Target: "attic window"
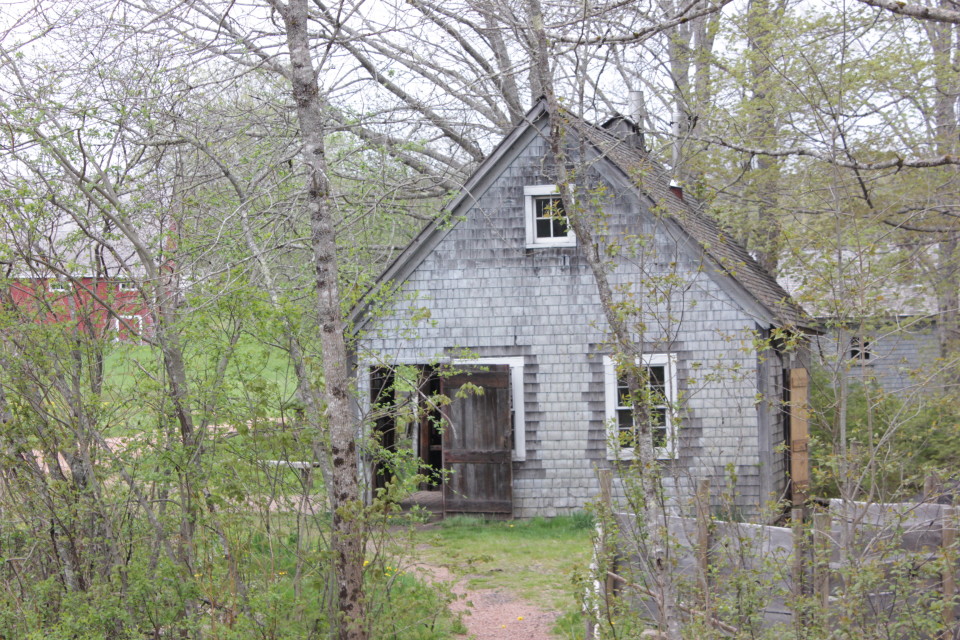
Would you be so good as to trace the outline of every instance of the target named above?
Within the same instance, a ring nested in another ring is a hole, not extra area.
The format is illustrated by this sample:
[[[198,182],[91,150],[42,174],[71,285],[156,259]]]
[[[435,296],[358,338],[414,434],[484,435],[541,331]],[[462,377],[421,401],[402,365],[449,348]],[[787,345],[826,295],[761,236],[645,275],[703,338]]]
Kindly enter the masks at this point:
[[[556,185],[536,185],[524,187],[526,228],[526,247],[541,247],[576,246],[575,234],[570,226]]]

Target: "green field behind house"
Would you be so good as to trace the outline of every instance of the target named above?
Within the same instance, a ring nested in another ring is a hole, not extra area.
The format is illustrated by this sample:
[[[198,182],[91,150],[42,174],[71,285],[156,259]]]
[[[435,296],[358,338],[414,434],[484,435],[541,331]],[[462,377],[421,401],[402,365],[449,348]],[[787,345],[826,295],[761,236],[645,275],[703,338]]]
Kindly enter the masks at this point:
[[[296,377],[287,354],[280,349],[241,339],[231,354],[216,405],[221,408],[216,415],[208,416],[212,424],[250,423],[260,419],[276,419],[289,411],[297,384]],[[104,380],[103,403],[115,416],[108,426],[111,435],[127,435],[150,423],[157,412],[156,404],[165,394],[159,381],[163,378],[163,363],[159,349],[146,345],[119,344],[109,350],[104,362]],[[216,374],[216,368],[222,353],[212,350],[204,351],[201,344],[188,351],[192,360],[189,369],[193,376],[190,387],[207,391]]]

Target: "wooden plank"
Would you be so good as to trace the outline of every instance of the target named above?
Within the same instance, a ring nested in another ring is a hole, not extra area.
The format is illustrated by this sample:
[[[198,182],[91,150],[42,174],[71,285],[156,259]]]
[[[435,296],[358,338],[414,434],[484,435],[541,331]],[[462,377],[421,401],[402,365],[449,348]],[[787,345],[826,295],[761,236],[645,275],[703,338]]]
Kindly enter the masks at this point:
[[[795,506],[805,503],[810,482],[809,457],[809,381],[806,369],[790,369],[790,432],[791,444],[790,459],[791,467],[790,471],[792,480]]]
[[[457,374],[441,380],[442,391],[452,402],[442,409],[445,424],[442,449],[444,469],[449,472],[444,484],[445,512],[488,513],[512,513],[512,430],[509,381],[510,377],[509,366],[493,364],[484,371],[471,371]],[[479,391],[462,389],[467,384],[478,387]]]
[[[463,449],[452,450],[448,449],[446,452],[446,460],[448,464],[461,463],[486,464],[501,464],[510,462],[512,459],[511,451],[495,450],[461,450]]]

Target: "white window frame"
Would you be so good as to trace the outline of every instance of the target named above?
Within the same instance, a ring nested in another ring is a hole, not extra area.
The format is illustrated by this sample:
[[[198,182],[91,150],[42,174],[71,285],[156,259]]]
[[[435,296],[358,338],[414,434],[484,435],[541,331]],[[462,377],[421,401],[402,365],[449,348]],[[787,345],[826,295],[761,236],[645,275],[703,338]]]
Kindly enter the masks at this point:
[[[136,336],[130,336],[130,342],[134,342],[138,343],[142,341],[143,329],[143,316],[139,314],[135,314],[131,315],[120,315],[119,318],[113,318],[114,340],[116,342],[121,342],[120,329],[121,331],[120,318],[130,324],[132,321],[136,328]]]
[[[136,285],[133,281],[127,280],[120,280],[117,284],[117,288],[119,292],[135,292],[138,290]]]
[[[48,282],[48,290],[52,293],[65,293],[71,290],[70,282],[66,280],[56,279],[49,279]]]
[[[556,184],[534,185],[524,187],[525,226],[526,234],[526,248],[569,247],[576,246],[576,237],[573,229],[568,223],[567,235],[563,237],[551,238],[538,238],[536,234],[536,226],[535,222],[536,210],[534,202],[536,197],[545,196],[555,196],[560,194]]]
[[[660,353],[656,354],[646,354],[642,356],[643,366],[664,366],[664,383],[666,394],[666,446],[656,448],[655,454],[658,459],[667,459],[675,457],[676,449],[675,419],[674,412],[677,396],[676,354]],[[608,460],[633,460],[637,456],[633,447],[620,448],[618,452],[615,448],[619,438],[619,426],[617,420],[618,397],[617,396],[618,380],[616,363],[612,357],[604,356],[605,419],[608,447]]]

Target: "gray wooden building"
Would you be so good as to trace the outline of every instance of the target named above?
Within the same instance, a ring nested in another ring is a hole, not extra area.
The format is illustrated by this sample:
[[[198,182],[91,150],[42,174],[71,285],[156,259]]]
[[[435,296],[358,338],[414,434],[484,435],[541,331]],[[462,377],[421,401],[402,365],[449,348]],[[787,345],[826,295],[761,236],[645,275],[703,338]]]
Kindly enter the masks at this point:
[[[459,367],[456,376],[423,375],[424,390],[441,390],[454,401],[442,410],[448,424],[442,433],[427,424],[378,424],[378,429],[394,429],[422,460],[454,471],[443,487],[447,511],[496,513],[518,517],[575,512],[598,495],[596,469],[630,463],[629,408],[622,406],[607,328],[593,277],[574,235],[562,224],[545,136],[549,126],[543,103],[538,103],[480,166],[439,220],[425,228],[388,269],[350,318],[358,337],[358,382],[364,403],[380,396],[392,366],[402,364],[428,373],[447,363]],[[796,355],[770,336],[805,324],[803,313],[748,253],[698,210],[698,204],[671,184],[667,172],[649,157],[629,120],[614,118],[601,128],[569,117],[569,150],[580,186],[573,198],[594,208],[594,224],[610,258],[609,277],[619,299],[634,306],[636,334],[653,391],[658,449],[672,498],[681,504],[699,478],[711,478],[713,487],[722,487],[731,473],[736,476],[737,505],[744,516],[754,516],[768,499],[782,497],[788,489],[785,443],[790,441],[789,422],[783,409],[785,371],[799,365]],[[483,394],[456,394],[466,381],[486,389]]]
[[[824,372],[824,382],[835,385],[841,374],[845,376],[848,384],[873,385],[903,401],[919,400],[924,395],[941,391],[940,342],[935,314],[921,315],[912,315],[875,317],[857,322],[841,323],[830,318],[820,319],[821,330],[811,337],[811,349],[818,365]]]
[[[897,262],[892,250],[864,255],[849,250],[827,257],[809,251],[804,257],[805,264],[788,268],[780,281],[787,290],[803,302],[815,328],[810,335],[811,361],[818,373],[815,377],[815,384],[839,387],[841,377],[846,378],[846,384],[867,385],[906,402],[921,401],[929,394],[943,392],[944,372],[950,361],[941,357],[940,312],[935,294],[921,281],[904,282],[902,277],[873,275],[899,271],[903,268],[886,266],[880,261]],[[809,264],[829,264],[834,271],[815,275],[811,287],[804,275],[813,272]]]

